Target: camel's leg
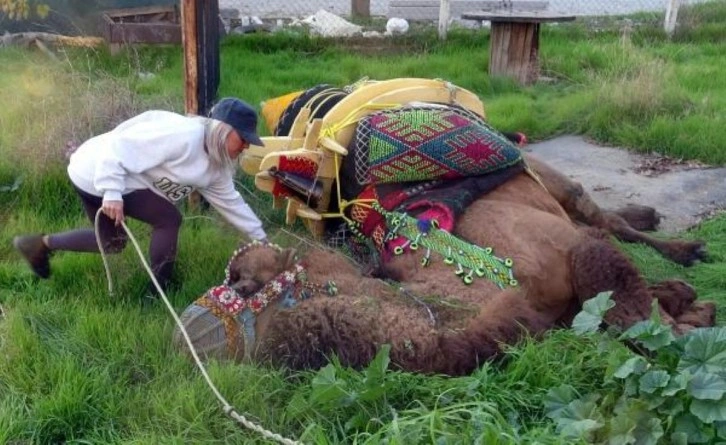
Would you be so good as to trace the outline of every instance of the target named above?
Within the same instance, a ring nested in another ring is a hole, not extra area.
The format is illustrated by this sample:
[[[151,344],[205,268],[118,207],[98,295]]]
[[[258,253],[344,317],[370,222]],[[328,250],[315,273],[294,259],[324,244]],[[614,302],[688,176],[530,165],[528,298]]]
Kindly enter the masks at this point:
[[[482,305],[478,315],[469,321],[464,329],[440,333],[440,343],[438,349],[440,356],[439,369],[435,371],[453,375],[458,375],[470,373],[484,362],[493,358],[500,354],[502,345],[515,344],[527,336],[537,336],[554,327],[558,314],[551,314],[536,311],[522,294],[511,289],[499,293]]]
[[[675,318],[679,317],[691,307],[697,297],[695,290],[691,285],[682,280],[674,279],[663,281],[654,285],[649,286],[649,291],[652,297],[658,299],[659,303],[663,309]]]
[[[687,330],[688,328],[703,327],[710,327],[715,326],[716,320],[716,305],[712,302],[702,302],[694,302],[692,306],[682,314],[676,318],[676,319],[682,330]]]
[[[614,212],[601,209],[584,190],[581,184],[577,183],[531,155],[526,155],[526,160],[529,166],[538,174],[540,179],[550,193],[562,206],[571,218],[581,223],[603,229],[625,242],[637,242],[651,246],[667,258],[675,262],[686,266],[704,258],[706,253],[704,243],[700,241],[668,240],[661,240],[636,230],[620,215]]]
[[[601,292],[613,291],[612,299],[617,304],[604,315],[606,323],[626,329],[639,321],[650,318],[653,297],[645,282],[640,276],[634,265],[618,250],[611,243],[599,239],[583,237],[583,241],[574,247],[571,255],[573,283],[573,289],[578,298],[583,302]],[[677,325],[676,321],[661,307],[660,314],[663,322],[673,326]]]
[[[694,327],[710,327],[715,325],[716,307],[714,303],[710,302],[706,302],[696,301],[697,296],[694,287],[682,280],[673,279],[675,280],[667,280],[649,287],[652,296],[657,299],[664,310],[674,317],[682,332]]]
[[[656,231],[662,217],[654,208],[648,206],[644,206],[636,204],[629,204],[624,207],[613,211],[616,214],[623,218],[633,229],[640,231]]]

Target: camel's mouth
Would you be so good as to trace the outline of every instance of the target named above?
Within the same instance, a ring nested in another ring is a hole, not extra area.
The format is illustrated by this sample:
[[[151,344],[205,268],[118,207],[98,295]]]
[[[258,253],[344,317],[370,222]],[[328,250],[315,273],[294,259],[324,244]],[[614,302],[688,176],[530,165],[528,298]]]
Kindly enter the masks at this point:
[[[239,281],[231,282],[227,285],[234,290],[240,297],[244,299],[248,299],[252,298],[264,287],[266,283],[263,283],[256,280],[241,280]]]

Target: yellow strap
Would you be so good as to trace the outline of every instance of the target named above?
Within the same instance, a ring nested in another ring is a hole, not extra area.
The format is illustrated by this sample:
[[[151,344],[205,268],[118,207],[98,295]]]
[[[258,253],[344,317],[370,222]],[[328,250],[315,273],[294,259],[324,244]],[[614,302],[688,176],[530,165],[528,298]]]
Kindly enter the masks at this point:
[[[361,118],[358,114],[362,111],[368,109],[380,110],[400,107],[400,104],[375,104],[367,103],[355,109],[339,122],[331,125],[325,128],[321,131],[321,136],[324,137],[326,136],[335,139],[335,135],[344,128],[350,125],[357,124]]]

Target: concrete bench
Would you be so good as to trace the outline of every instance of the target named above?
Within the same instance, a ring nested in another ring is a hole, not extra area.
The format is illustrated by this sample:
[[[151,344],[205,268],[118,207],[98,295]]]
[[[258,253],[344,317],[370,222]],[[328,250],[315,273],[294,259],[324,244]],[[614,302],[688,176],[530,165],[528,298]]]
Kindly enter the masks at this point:
[[[450,0],[450,17],[455,18],[461,18],[463,13],[471,11],[486,11],[507,10],[514,9],[524,11],[545,11],[548,7],[548,1],[527,1],[509,0],[495,1],[473,0]],[[435,21],[439,19],[440,0],[390,0],[386,17],[391,18],[393,17],[402,18],[412,21]]]

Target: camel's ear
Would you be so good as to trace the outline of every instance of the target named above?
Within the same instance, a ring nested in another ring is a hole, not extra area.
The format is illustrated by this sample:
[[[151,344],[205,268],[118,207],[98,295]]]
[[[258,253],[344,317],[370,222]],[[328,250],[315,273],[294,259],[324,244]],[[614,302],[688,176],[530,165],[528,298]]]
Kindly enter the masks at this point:
[[[278,257],[282,265],[284,270],[291,268],[295,264],[296,260],[297,250],[294,248],[285,248],[280,252]]]

